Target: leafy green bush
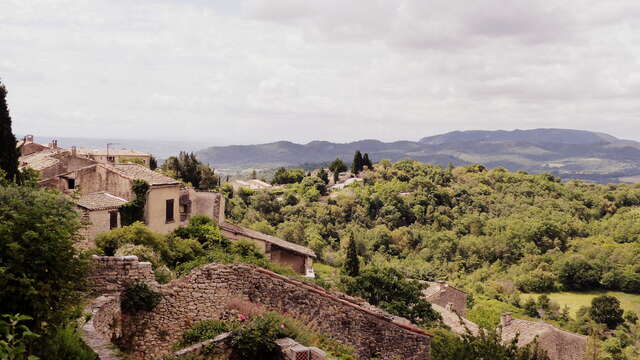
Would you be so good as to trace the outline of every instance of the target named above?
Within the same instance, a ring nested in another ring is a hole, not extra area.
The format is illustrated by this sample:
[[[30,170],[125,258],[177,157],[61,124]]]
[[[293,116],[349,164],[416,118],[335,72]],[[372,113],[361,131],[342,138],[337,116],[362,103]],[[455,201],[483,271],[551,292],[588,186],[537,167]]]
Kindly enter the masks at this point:
[[[120,206],[119,210],[122,224],[126,226],[130,225],[136,222],[144,222],[144,211],[146,203],[146,195],[150,187],[150,186],[146,181],[139,179],[133,180],[132,190],[135,195],[135,199]]]
[[[87,360],[99,360],[98,355],[84,343],[77,330],[73,322],[61,327],[50,329],[43,337],[43,344],[39,345],[36,354],[43,359]]]
[[[550,360],[545,351],[540,348],[537,342],[532,343],[524,347],[517,347],[517,337],[508,344],[503,344],[500,334],[495,331],[481,331],[478,337],[468,334],[460,336],[443,330],[436,330],[432,342],[432,360],[471,360],[480,359],[503,360]]]
[[[217,245],[222,245],[224,246],[228,244],[228,240],[223,237],[217,225],[209,218],[205,216],[195,216],[190,218],[188,226],[178,228],[174,231],[174,235],[183,239],[195,239],[206,248],[207,247]]]
[[[154,291],[145,283],[138,282],[129,286],[123,291],[121,299],[121,311],[127,313],[135,313],[141,311],[147,311],[145,312],[153,311],[160,302],[163,296],[162,294]]]
[[[267,313],[262,316],[253,318],[249,323],[244,325],[233,332],[230,339],[229,343],[233,350],[232,358],[244,360],[246,359],[263,360],[269,360],[274,358],[279,349],[274,341],[280,338],[289,337],[289,333],[283,323],[281,318],[273,313]]]
[[[17,314],[18,315],[3,315],[0,319],[0,359],[13,360],[20,360],[24,359],[33,360],[37,360],[38,358],[34,356],[30,356],[28,351],[27,344],[32,340],[41,336],[31,331],[26,325],[22,324],[23,323],[33,319],[29,316]]]
[[[27,314],[33,318],[32,329],[39,333],[42,322],[46,322],[51,326],[63,323],[79,300],[81,292],[84,288],[88,260],[80,255],[74,246],[80,225],[75,204],[67,197],[57,192],[38,188],[0,185],[0,290],[0,314]]]
[[[404,317],[415,323],[423,325],[430,324],[440,319],[440,315],[432,309],[431,304],[423,300],[421,291],[425,286],[417,282],[406,280],[402,274],[393,268],[388,267],[386,268],[369,268],[362,271],[359,276],[353,277],[346,277],[342,279],[342,285],[347,293],[354,296],[359,296],[365,299],[373,305],[379,306],[385,310],[393,314]]]
[[[204,320],[193,325],[190,329],[183,333],[178,345],[181,347],[185,347],[194,344],[210,339],[212,339],[221,334],[229,331],[238,326],[235,324],[219,320]]]
[[[154,232],[141,222],[134,222],[133,224],[114,229],[108,232],[98,234],[95,240],[96,246],[104,251],[105,255],[109,256],[113,256],[118,248],[126,244],[139,245],[146,246],[161,254],[166,253],[167,249],[165,236]]]

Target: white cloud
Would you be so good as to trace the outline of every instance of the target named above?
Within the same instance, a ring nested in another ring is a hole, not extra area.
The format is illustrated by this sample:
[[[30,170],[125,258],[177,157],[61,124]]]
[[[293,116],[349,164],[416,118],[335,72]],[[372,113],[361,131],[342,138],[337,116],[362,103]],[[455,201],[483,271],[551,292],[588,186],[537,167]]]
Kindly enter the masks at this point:
[[[283,139],[298,141],[321,139],[348,141],[362,138],[411,139],[455,129],[489,128],[570,127],[607,131],[622,137],[640,138],[636,123],[640,110],[640,76],[636,70],[640,59],[639,6],[636,0],[570,0],[565,2],[485,0],[481,1],[409,0],[300,1],[290,0],[201,1],[47,0],[7,0],[0,3],[0,75],[7,84],[16,131],[50,135],[208,139],[230,143],[264,142]]]

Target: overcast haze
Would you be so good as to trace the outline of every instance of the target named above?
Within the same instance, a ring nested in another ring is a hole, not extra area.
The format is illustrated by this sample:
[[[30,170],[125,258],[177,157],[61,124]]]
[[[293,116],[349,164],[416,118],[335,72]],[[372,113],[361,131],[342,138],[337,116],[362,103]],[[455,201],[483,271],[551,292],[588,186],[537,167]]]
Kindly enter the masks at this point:
[[[201,0],[87,0],[67,1],[1,0],[0,5],[0,76],[7,87],[15,132],[46,135],[207,140],[211,145],[257,143],[281,140],[304,142],[316,139],[338,141],[374,138],[386,141],[404,139],[411,140],[452,130],[557,127],[602,131],[624,138],[640,140],[640,8],[639,0],[498,1],[407,0],[403,1]]]

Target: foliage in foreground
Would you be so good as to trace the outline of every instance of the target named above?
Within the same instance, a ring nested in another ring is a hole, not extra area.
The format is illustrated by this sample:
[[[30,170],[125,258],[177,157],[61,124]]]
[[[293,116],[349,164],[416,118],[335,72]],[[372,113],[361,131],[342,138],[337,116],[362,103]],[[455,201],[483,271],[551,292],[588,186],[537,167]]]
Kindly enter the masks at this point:
[[[506,345],[502,343],[500,334],[495,331],[481,331],[480,335],[476,337],[468,334],[461,336],[439,329],[434,331],[434,337],[432,341],[432,360],[475,360],[480,359],[503,360],[550,360],[545,351],[540,348],[536,342],[522,348],[517,347],[517,337]]]
[[[27,314],[33,318],[29,326],[38,333],[44,321],[50,325],[58,325],[65,322],[80,298],[80,293],[83,289],[87,260],[79,255],[73,245],[75,241],[80,224],[74,204],[64,196],[56,192],[31,187],[10,185],[0,187],[0,255],[0,314]]]
[[[322,349],[327,352],[330,357],[340,360],[355,360],[355,350],[349,346],[343,344],[323,334],[314,328],[313,321],[303,322],[284,315],[272,312],[266,312],[261,308],[253,306],[251,313],[240,314],[238,319],[228,320],[207,320],[196,323],[184,333],[178,345],[182,347],[210,339],[224,332],[232,332],[229,343],[233,350],[232,359],[272,359],[277,351],[277,345],[273,342],[279,338],[288,337],[306,346],[314,346]]]

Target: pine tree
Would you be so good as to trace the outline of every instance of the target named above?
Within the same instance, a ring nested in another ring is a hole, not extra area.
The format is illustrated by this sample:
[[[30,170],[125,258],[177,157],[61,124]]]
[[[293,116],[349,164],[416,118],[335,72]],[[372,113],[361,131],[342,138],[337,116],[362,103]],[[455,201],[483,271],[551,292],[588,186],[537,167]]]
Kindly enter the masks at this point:
[[[18,168],[18,151],[16,147],[16,138],[12,131],[12,122],[6,100],[7,91],[4,85],[0,81],[0,169],[5,172],[6,177],[10,181],[14,181],[19,182],[20,178],[20,174]]]
[[[363,167],[363,158],[361,152],[357,150],[354,155],[354,159],[352,165],[352,171],[355,175],[362,171]]]
[[[351,238],[348,245],[345,261],[343,267],[344,273],[349,276],[354,277],[359,275],[359,263],[356,246],[355,239]]]
[[[318,173],[318,177],[323,180],[323,181],[325,184],[329,184],[329,181],[328,174],[323,167],[322,167]]]
[[[365,153],[363,156],[363,166],[367,166],[368,169],[371,170],[373,169],[373,165],[369,157],[368,153]]]

